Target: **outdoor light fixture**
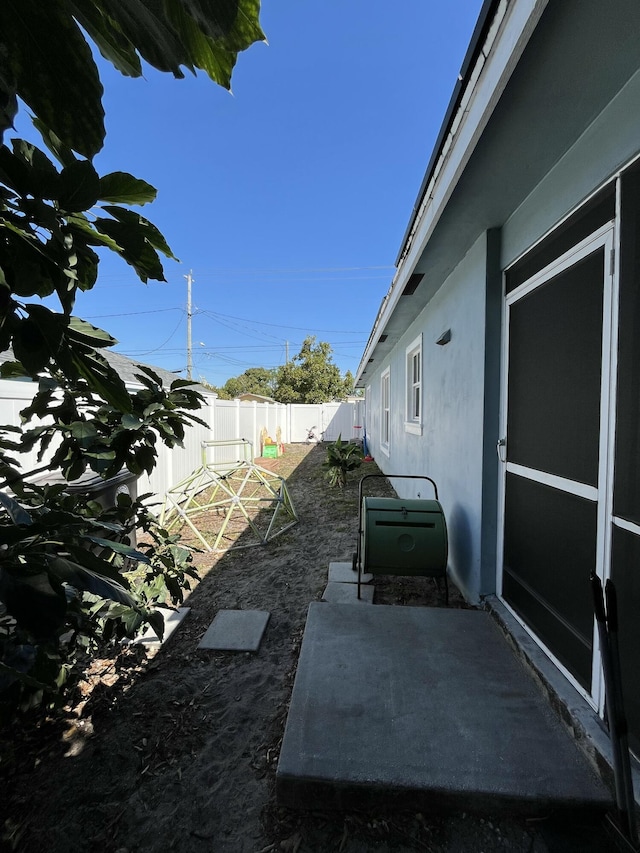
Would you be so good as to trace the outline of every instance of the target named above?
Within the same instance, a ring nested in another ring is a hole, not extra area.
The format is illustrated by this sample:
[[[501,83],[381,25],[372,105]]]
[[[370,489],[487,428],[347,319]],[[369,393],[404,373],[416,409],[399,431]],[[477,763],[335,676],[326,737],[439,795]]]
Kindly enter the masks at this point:
[[[437,345],[443,346],[447,344],[451,341],[452,336],[451,329],[447,329],[436,341]]]

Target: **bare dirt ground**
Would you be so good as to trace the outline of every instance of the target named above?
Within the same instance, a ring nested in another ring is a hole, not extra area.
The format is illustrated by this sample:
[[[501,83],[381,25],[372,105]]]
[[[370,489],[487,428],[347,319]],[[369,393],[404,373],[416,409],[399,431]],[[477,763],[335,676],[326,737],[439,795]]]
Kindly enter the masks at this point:
[[[203,577],[185,603],[192,611],[172,640],[153,657],[138,647],[116,658],[95,662],[80,703],[37,724],[18,724],[0,733],[2,849],[39,853],[164,853],[171,850],[189,853],[329,853],[428,851],[435,853],[543,853],[547,850],[533,822],[466,815],[376,814],[327,814],[290,812],[277,806],[274,792],[276,767],[308,604],[321,598],[330,561],[351,558],[357,535],[357,474],[343,491],[328,488],[321,466],[325,453],[320,446],[292,445],[279,460],[264,460],[264,465],[285,476],[301,522],[262,547],[196,556]],[[219,609],[264,609],[272,615],[258,653],[198,651],[197,644]],[[432,580],[396,578],[376,581],[376,603],[443,606]],[[450,606],[466,606],[457,591],[452,588]]]

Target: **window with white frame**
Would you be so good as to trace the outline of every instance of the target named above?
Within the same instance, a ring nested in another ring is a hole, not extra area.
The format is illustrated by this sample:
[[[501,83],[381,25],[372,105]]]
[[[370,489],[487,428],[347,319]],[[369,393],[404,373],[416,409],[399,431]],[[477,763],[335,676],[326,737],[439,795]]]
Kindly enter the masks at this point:
[[[419,335],[406,349],[406,400],[405,431],[421,435],[422,433],[422,335]]]
[[[389,450],[390,428],[390,368],[387,368],[381,375],[381,449],[388,455]]]

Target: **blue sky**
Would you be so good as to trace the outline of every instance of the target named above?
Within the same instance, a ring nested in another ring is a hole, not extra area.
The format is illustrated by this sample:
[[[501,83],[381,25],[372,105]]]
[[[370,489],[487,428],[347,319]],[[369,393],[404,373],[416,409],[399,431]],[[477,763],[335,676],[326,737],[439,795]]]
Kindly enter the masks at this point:
[[[170,370],[186,369],[186,273],[193,270],[193,374],[218,386],[252,366],[274,367],[297,353],[306,334],[331,343],[339,369],[355,372],[381,301],[391,282],[395,259],[481,6],[481,0],[399,0],[395,3],[356,0],[264,0],[260,19],[270,44],[257,44],[238,57],[231,95],[203,75],[177,80],[147,68],[144,79],[131,80],[102,64],[107,131],[106,146],[95,162],[100,173],[123,169],[154,184],[159,199],[140,210],[161,229],[181,263],[165,263],[166,284],[142,285],[127,265],[118,258],[104,259],[96,288],[79,299],[76,313],[110,332],[119,340],[117,351]]]

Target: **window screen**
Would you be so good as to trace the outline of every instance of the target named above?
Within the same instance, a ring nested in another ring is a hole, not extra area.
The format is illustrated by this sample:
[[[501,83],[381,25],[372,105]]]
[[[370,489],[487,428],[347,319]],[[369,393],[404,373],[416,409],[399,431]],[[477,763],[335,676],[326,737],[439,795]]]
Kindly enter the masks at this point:
[[[508,429],[507,443],[508,461],[590,485],[597,486],[599,441],[604,254],[603,248],[564,271],[512,305],[510,312],[509,339]]]

